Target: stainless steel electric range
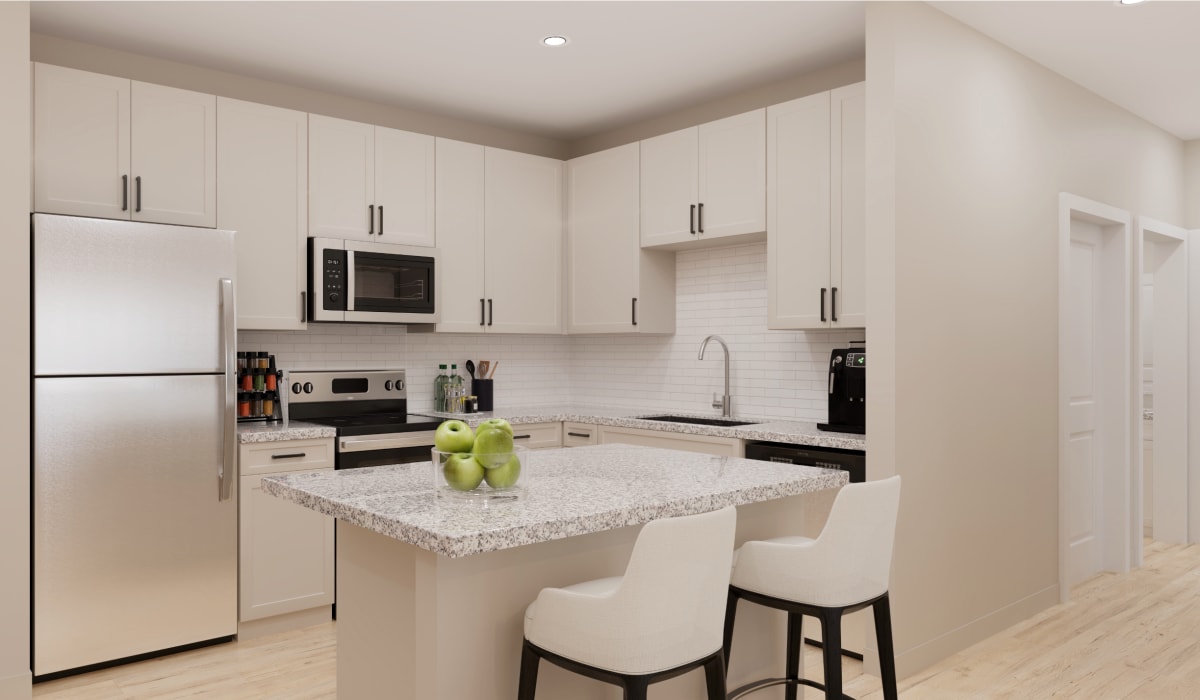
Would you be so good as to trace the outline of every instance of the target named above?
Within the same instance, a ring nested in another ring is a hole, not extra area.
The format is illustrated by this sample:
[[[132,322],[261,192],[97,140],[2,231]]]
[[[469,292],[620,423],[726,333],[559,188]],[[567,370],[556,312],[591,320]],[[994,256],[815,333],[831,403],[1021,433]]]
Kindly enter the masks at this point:
[[[428,461],[434,442],[434,432],[441,419],[409,414],[404,370],[348,370],[344,371],[291,371],[285,377],[289,392],[288,419],[336,427],[335,469],[344,469]]]

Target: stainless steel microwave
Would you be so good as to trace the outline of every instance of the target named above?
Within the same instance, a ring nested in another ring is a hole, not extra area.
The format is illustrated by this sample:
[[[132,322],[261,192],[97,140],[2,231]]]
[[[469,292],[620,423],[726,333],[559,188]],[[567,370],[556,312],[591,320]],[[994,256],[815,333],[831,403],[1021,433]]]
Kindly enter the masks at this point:
[[[308,239],[308,304],[309,320],[319,322],[432,323],[438,322],[438,309],[436,297],[437,249],[389,244],[313,237]]]

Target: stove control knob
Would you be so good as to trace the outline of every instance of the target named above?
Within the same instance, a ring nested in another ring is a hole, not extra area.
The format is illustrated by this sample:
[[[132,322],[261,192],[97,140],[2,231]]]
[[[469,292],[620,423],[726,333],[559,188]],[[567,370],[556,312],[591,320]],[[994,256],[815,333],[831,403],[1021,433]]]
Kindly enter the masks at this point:
[[[315,388],[311,382],[306,382],[303,387],[303,391],[307,394],[311,394]]]
[[[390,391],[392,388],[392,381],[388,379],[385,383],[384,388],[386,391]]]
[[[292,393],[296,394],[300,394],[302,390],[302,387],[300,383],[297,382],[292,384],[291,389]]]
[[[402,391],[404,388],[404,384],[403,380],[397,380],[395,384],[395,389],[398,391]]]
[[[339,294],[336,292],[330,292],[329,297],[330,301],[336,302],[339,298]]]

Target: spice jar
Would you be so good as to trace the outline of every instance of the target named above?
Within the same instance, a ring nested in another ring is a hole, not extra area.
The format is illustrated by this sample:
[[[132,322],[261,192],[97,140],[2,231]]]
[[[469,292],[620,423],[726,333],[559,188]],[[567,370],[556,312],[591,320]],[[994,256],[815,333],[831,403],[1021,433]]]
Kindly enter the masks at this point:
[[[274,404],[276,396],[275,392],[269,391],[264,394],[262,403],[263,415],[270,417],[274,417]]]
[[[253,376],[250,370],[246,370],[240,377],[240,390],[248,392],[253,390]]]
[[[251,394],[250,409],[251,416],[259,417],[263,415],[264,402],[263,393],[261,392],[255,392]]]
[[[248,353],[244,351],[239,351],[237,354],[237,366],[239,374],[244,373],[247,368],[248,370]]]
[[[269,353],[265,351],[257,352],[256,363],[255,367],[259,369],[265,370],[269,368]]]
[[[238,411],[237,415],[240,417],[250,417],[250,394],[243,392],[238,392],[238,403],[237,407]]]
[[[253,375],[253,388],[255,392],[260,392],[265,391],[265,370],[261,369],[255,369]]]
[[[272,392],[277,390],[277,377],[276,372],[272,370],[268,370],[265,376],[265,389]]]

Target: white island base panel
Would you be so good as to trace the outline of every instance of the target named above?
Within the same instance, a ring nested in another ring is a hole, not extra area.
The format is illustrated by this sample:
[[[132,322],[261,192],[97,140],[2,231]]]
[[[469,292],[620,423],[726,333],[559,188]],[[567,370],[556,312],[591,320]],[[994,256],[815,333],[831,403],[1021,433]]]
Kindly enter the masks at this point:
[[[512,700],[517,694],[524,611],[541,589],[622,574],[641,526],[622,528],[456,558],[447,557],[339,520],[337,563],[338,568],[337,679],[339,700]],[[743,603],[738,610],[728,687],[732,689],[753,679],[784,674],[785,614]],[[824,521],[836,491],[827,491],[738,506],[737,542],[798,533],[814,537]],[[540,662],[538,700],[619,700],[619,688],[565,671],[546,661]],[[705,696],[701,669],[651,686],[654,700],[694,700]],[[807,633],[815,632],[816,620],[806,621]],[[773,697],[768,689],[758,695]]]

